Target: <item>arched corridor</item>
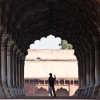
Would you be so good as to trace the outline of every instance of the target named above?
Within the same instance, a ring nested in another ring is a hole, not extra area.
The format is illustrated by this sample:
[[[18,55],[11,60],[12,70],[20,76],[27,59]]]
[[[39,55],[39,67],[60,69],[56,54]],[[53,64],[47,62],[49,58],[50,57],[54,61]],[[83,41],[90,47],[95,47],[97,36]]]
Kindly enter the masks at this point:
[[[45,37],[51,34],[55,36],[56,37],[60,37],[65,40],[72,44],[75,51],[75,53],[74,53],[77,58],[78,62],[79,76],[79,88],[76,92],[75,96],[77,97],[92,98],[100,98],[100,46],[100,20],[100,1],[98,0],[0,0],[0,54],[0,65],[1,63],[0,70],[0,98],[15,98],[25,96],[24,87],[24,65],[25,57],[27,54],[27,48],[28,50],[30,44],[34,42],[36,40],[42,38],[40,37]]]

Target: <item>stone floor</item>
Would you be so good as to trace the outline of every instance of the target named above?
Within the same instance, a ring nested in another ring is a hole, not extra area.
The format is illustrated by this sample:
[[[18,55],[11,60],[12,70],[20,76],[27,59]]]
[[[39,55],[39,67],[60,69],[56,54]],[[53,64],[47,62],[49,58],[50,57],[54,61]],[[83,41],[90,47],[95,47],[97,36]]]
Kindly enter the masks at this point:
[[[63,100],[61,99],[66,100],[72,100],[70,99],[79,100],[85,100],[83,99],[88,100],[100,100],[100,99],[96,99],[84,98],[77,97],[69,96],[59,96],[55,97],[45,96],[28,96],[24,97],[18,99],[20,100],[21,99],[25,100],[23,99],[28,100],[28,99],[41,100],[39,99],[44,100],[44,99],[47,100],[51,99],[56,100],[56,99]]]
[[[54,100],[58,100],[56,99],[63,100],[61,99],[66,100],[74,100],[72,99],[77,100],[100,100],[100,99],[96,99],[84,98],[72,97],[66,96],[62,97],[64,96],[58,96],[54,98],[55,97],[45,96],[24,96],[26,97],[22,97],[11,99],[2,99],[3,100],[31,100],[29,99],[36,100],[45,100],[43,99],[48,100],[53,99]],[[1,100],[1,99],[0,99],[0,100]]]

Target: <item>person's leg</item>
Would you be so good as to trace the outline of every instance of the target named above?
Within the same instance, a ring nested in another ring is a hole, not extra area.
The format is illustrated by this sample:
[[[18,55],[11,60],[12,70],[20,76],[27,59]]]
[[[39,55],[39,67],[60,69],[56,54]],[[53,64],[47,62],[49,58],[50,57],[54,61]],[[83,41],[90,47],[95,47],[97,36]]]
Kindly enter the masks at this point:
[[[56,96],[54,85],[52,88],[54,96],[55,98]]]
[[[50,94],[52,97],[52,92]]]
[[[50,94],[52,97],[52,90]]]

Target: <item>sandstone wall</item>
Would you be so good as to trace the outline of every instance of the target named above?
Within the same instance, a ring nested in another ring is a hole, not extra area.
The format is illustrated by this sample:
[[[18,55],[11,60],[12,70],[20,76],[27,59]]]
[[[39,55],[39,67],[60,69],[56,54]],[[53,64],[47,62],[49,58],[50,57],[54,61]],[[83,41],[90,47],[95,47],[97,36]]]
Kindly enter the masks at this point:
[[[37,59],[37,57],[40,57],[42,59],[63,59],[64,60],[65,59],[70,60],[71,59],[76,60],[76,57],[74,55],[74,50],[46,50],[40,49],[42,50],[34,49],[29,49],[28,52],[28,56],[27,54],[26,59]]]

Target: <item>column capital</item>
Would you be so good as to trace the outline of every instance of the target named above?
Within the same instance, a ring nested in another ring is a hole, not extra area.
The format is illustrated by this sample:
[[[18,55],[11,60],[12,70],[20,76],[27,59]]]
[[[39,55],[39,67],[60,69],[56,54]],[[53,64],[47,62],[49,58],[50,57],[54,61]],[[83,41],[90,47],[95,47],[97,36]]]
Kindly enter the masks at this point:
[[[5,27],[2,33],[1,37],[2,41],[4,41],[8,39],[9,35],[8,33],[7,35],[7,27]]]
[[[95,36],[93,37],[94,43],[95,43],[99,41],[100,41],[100,36]]]
[[[10,45],[8,46],[13,45],[14,45],[14,39],[13,41],[11,37],[9,37],[7,45]]]
[[[100,36],[95,36],[97,37],[93,37],[95,48],[95,49],[99,49],[100,47],[99,48],[100,42]]]
[[[18,47],[17,50],[16,54],[20,54],[20,49]]]
[[[7,35],[2,35],[1,38],[1,42],[5,43],[6,42],[8,41],[8,35],[6,34]]]
[[[13,51],[17,50],[18,46],[15,44],[14,43]]]
[[[25,55],[22,55],[22,60],[25,60]]]
[[[89,54],[89,49],[86,49],[86,54]]]
[[[82,55],[84,59],[86,56],[86,54],[82,52]]]

